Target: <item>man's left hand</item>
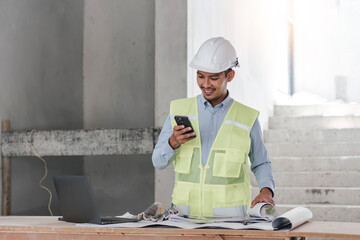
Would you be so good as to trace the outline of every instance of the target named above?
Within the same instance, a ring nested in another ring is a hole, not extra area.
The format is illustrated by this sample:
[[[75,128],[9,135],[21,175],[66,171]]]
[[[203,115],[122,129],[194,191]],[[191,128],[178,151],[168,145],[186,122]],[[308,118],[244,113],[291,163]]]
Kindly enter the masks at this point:
[[[257,203],[264,202],[269,203],[273,205],[275,205],[275,203],[272,197],[272,191],[268,188],[263,188],[258,196],[255,197],[251,204],[251,209]]]

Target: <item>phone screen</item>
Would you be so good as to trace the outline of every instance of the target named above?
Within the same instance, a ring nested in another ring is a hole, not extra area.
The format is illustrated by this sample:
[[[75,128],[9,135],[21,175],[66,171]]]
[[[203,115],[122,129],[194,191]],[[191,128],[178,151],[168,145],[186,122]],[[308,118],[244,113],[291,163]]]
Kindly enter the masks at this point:
[[[192,129],[190,131],[183,133],[185,134],[189,133],[194,132],[194,131],[190,121],[187,116],[182,116],[176,115],[175,117],[174,115],[175,122],[176,120],[177,125],[184,125],[186,127],[191,127]],[[192,136],[195,137],[197,136]]]

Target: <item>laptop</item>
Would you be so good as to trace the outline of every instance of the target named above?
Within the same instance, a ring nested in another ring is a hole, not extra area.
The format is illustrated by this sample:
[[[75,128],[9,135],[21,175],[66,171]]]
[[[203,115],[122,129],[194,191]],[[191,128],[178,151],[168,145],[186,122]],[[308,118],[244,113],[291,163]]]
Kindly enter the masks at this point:
[[[109,224],[129,222],[133,222],[140,221],[137,219],[128,218],[112,217],[100,217],[97,210],[92,187],[89,176],[54,176],[53,178],[60,205],[60,211],[63,216],[60,220],[71,222],[82,223],[105,224]]]

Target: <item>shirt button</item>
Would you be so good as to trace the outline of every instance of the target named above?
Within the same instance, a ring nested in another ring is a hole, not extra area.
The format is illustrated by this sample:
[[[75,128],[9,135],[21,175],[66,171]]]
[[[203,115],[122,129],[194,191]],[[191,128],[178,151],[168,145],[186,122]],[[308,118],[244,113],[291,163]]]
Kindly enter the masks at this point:
[[[212,130],[211,134],[213,135],[214,133]]]
[[[212,118],[215,118],[215,115],[212,115]]]

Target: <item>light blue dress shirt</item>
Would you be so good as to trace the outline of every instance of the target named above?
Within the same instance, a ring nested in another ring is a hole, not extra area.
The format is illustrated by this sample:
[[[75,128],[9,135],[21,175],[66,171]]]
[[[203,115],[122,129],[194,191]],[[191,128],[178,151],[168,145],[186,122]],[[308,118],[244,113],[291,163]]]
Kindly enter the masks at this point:
[[[203,95],[198,95],[197,99],[199,123],[201,141],[202,155],[202,163],[205,167],[211,147],[227,113],[234,100],[229,95],[219,104],[214,107],[205,99]],[[262,137],[262,131],[258,119],[256,119],[250,132],[251,146],[249,154],[249,158],[251,163],[251,170],[255,176],[260,189],[266,187],[272,190],[273,194],[275,186],[272,169]],[[166,119],[152,155],[152,161],[155,168],[162,169],[172,163],[177,149],[174,150],[169,144],[169,139],[173,131],[172,130],[170,116],[168,115]]]

